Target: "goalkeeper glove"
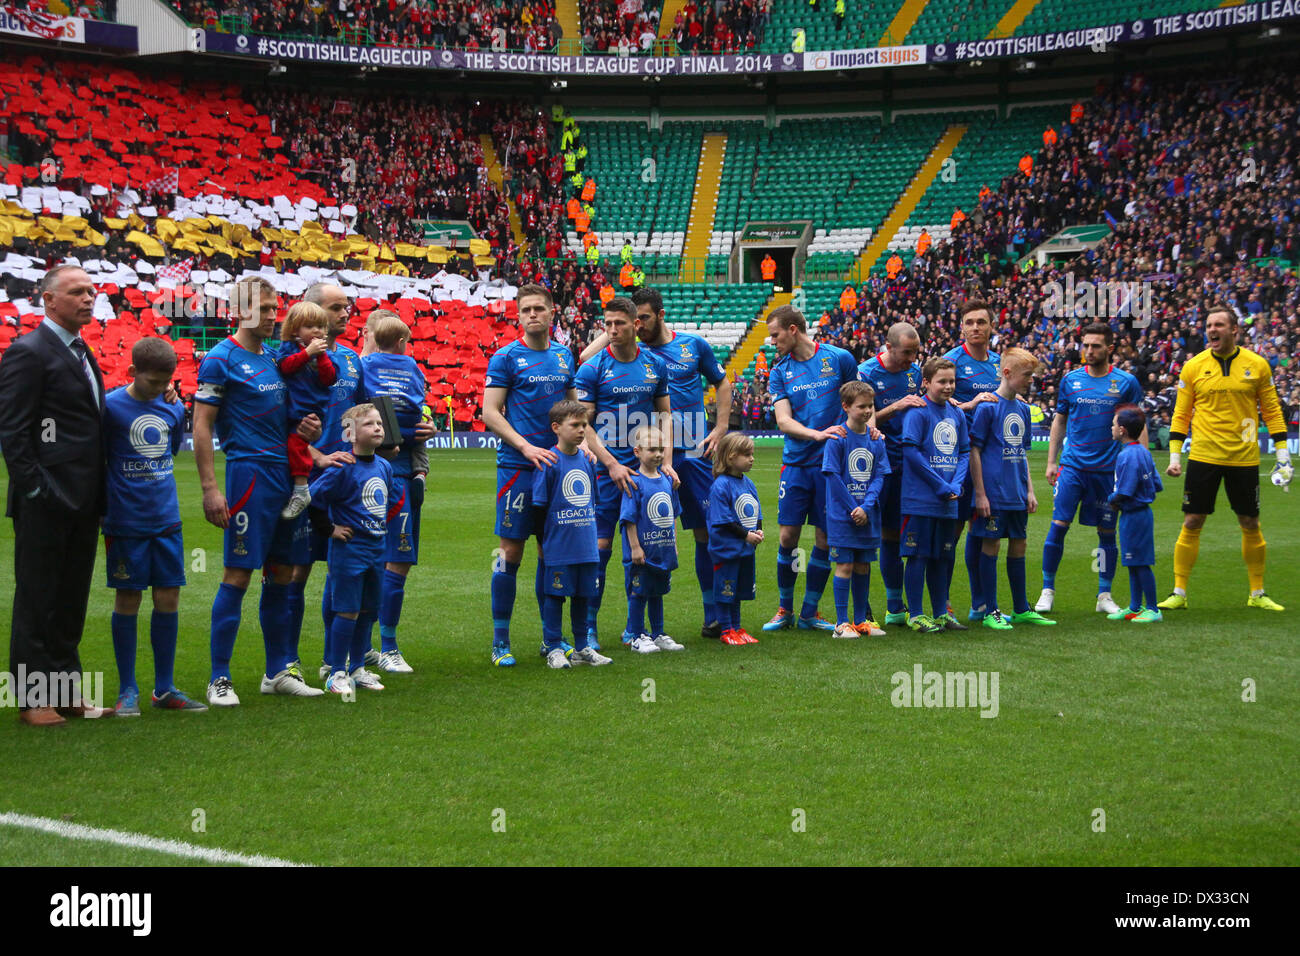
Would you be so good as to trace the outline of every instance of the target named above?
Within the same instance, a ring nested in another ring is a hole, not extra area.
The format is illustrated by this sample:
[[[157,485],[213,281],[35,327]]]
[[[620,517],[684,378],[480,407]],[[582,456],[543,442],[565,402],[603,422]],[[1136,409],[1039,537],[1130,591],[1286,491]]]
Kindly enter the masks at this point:
[[[1272,470],[1271,479],[1273,484],[1289,492],[1289,485],[1293,477],[1293,471],[1289,451],[1283,446],[1278,446],[1276,450],[1277,461]]]

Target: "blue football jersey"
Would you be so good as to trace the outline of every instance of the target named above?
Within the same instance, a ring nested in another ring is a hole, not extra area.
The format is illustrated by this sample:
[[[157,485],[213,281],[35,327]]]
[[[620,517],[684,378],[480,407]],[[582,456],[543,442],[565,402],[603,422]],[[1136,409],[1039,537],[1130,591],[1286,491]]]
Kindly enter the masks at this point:
[[[210,350],[200,366],[197,378],[196,402],[217,406],[216,435],[228,460],[250,460],[274,463],[287,463],[286,443],[288,432],[287,391],[276,366],[274,350],[268,349],[259,354],[246,350],[232,337],[228,337]]]
[[[977,395],[984,392],[995,392],[1000,384],[1000,356],[990,350],[985,361],[975,360],[964,343],[948,351],[944,356],[955,363],[956,383],[953,401],[959,403],[969,402]],[[966,411],[968,426],[972,420],[974,412]]]
[[[818,343],[810,357],[802,362],[795,360],[792,354],[784,356],[773,365],[769,379],[774,404],[783,399],[789,400],[793,420],[809,428],[821,430],[844,422],[844,415],[838,391],[844,383],[858,379],[858,369],[851,353],[832,345]],[[782,464],[820,468],[823,442],[792,438],[785,436]]]
[[[1067,417],[1065,441],[1061,464],[1087,471],[1113,472],[1120,445],[1112,439],[1111,430],[1115,407],[1127,403],[1139,404],[1143,397],[1141,386],[1130,373],[1112,368],[1103,376],[1093,377],[1085,366],[1070,372],[1062,378],[1059,386],[1056,412]]]
[[[938,405],[926,397],[924,406],[908,409],[905,416],[902,442],[905,450],[901,500],[903,514],[943,518],[957,518],[957,500],[944,500],[947,493],[959,494],[969,467],[969,443],[968,430],[964,414],[952,403]],[[917,464],[908,452],[915,448],[922,459]]]
[[[170,404],[160,396],[147,402],[133,398],[125,386],[107,393],[104,426],[108,462],[107,477],[107,509],[103,522],[105,535],[146,536],[175,530],[181,525],[172,456],[181,449],[185,411],[181,401]]]
[[[632,496],[621,495],[620,524],[622,528],[624,565],[632,564],[628,540],[628,527],[634,525],[637,537],[645,553],[647,566],[670,571],[678,566],[675,530],[677,517],[681,512],[681,506],[670,479],[661,473],[657,478],[648,478],[638,472]]]
[[[556,448],[557,464],[533,471],[532,506],[544,510],[543,549],[547,566],[563,566],[595,562],[598,558],[595,508],[594,504],[595,472],[583,451],[579,450],[572,455],[567,455]]]
[[[503,413],[506,420],[529,444],[548,450],[556,445],[556,437],[550,426],[548,413],[555,403],[565,398],[567,391],[574,387],[574,378],[572,354],[568,348],[553,342],[544,350],[533,350],[521,339],[495,352],[490,361],[485,380],[485,388],[505,388],[507,392]],[[497,467],[531,470],[533,466],[516,450],[502,441],[497,454]]]
[[[977,405],[970,433],[970,444],[982,451],[981,460],[984,488],[991,509],[998,511],[1018,511],[1027,509],[1028,495],[1027,453],[1030,441],[1030,411],[1028,405],[1018,399],[1008,400],[999,395],[997,401]]]
[[[423,371],[415,360],[407,355],[376,353],[361,358],[361,377],[360,392],[370,399],[380,396],[388,396],[392,401],[402,438],[398,455],[392,462],[395,476],[406,478],[412,475],[411,453],[415,445],[414,430],[422,415],[421,411],[427,386]]]
[[[1159,492],[1163,490],[1163,484],[1150,451],[1138,442],[1125,442],[1117,456],[1114,487],[1110,502],[1124,512],[1152,504]]]
[[[350,527],[354,533],[349,545],[371,543],[381,551],[386,540],[388,516],[396,513],[401,503],[394,493],[394,469],[388,460],[373,454],[367,458],[358,456],[356,463],[325,469],[309,486],[313,507],[325,508],[332,524]]]
[[[892,473],[884,440],[871,438],[869,431],[860,435],[849,428],[846,437],[825,442],[821,471],[827,475],[827,520],[851,521],[849,514],[856,508],[865,505],[870,490],[874,485],[876,498],[872,503],[873,508],[877,502],[884,475]],[[878,518],[872,518],[878,529]]]
[[[762,511],[756,487],[747,475],[735,476],[723,474],[715,478],[710,490],[708,513],[708,542],[710,554],[725,561],[756,553],[756,546],[739,537],[716,531],[721,526],[736,522],[747,531],[759,530],[762,518]]]
[[[885,369],[883,352],[863,362],[858,369],[858,378],[871,385],[875,392],[874,403],[877,411],[911,394],[920,394],[922,383],[922,369],[919,363],[913,363],[901,371],[891,372]],[[899,413],[879,422],[877,427],[883,434],[892,472],[902,471],[902,446],[901,441],[904,413]]]
[[[344,345],[337,345],[328,353],[336,369],[336,379],[330,390],[330,395],[322,417],[322,433],[315,445],[323,454],[330,454],[340,451],[351,451],[351,444],[343,440],[341,415],[358,402],[357,398],[361,377],[361,360],[356,352]]]
[[[580,401],[594,403],[594,427],[599,438],[620,463],[635,469],[638,465],[633,449],[633,433],[643,425],[654,425],[658,420],[655,406],[656,398],[669,395],[667,370],[662,360],[652,351],[639,345],[637,355],[631,362],[620,362],[608,347],[588,360],[578,369],[575,386]]]
[[[661,346],[641,346],[662,359],[667,372],[675,449],[694,450],[709,432],[704,404],[704,381],[715,386],[726,378],[710,346],[699,336],[686,333],[675,332],[669,342]]]

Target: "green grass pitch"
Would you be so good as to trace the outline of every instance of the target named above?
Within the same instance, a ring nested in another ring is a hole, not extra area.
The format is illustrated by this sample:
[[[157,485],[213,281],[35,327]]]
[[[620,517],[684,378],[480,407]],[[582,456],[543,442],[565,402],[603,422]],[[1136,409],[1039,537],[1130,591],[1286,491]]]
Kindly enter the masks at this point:
[[[253,584],[233,662],[239,709],[195,715],[152,712],[133,720],[76,721],[56,732],[22,728],[12,714],[0,720],[0,809],[314,864],[1290,864],[1300,851],[1296,782],[1300,673],[1296,650],[1300,499],[1262,487],[1271,594],[1292,609],[1283,615],[1245,608],[1247,585],[1236,524],[1224,501],[1208,523],[1190,588],[1192,607],[1146,629],[1094,613],[1093,531],[1074,525],[1058,580],[1057,628],[920,636],[893,627],[886,638],[842,642],[811,632],[759,633],[775,606],[775,542],[759,547],[759,601],[744,605],[744,622],[760,644],[736,649],[698,638],[701,615],[688,538],[668,603],[668,627],[688,650],[635,658],[616,645],[625,607],[616,563],[601,620],[612,667],[551,672],[537,655],[541,630],[532,593],[532,548],[521,571],[513,640],[520,665],[505,671],[489,666],[494,458],[486,450],[436,453],[423,518],[422,562],[410,579],[399,638],[416,674],[388,676],[389,690],[347,703],[332,697],[304,700],[259,695],[262,654]],[[208,614],[221,573],[221,533],[203,521],[192,454],[177,463],[187,548],[206,548],[207,565],[182,592],[178,684],[201,697],[207,679]],[[976,709],[904,709],[891,705],[892,674],[924,670],[999,672],[999,714],[983,720]],[[0,828],[0,865],[181,863],[154,853]],[[104,671],[109,702],[117,691],[101,550],[82,650],[84,668]],[[1168,593],[1182,481],[1169,480],[1157,506],[1158,589]],[[1032,465],[1044,511],[1030,521],[1029,583],[1034,600],[1050,496],[1038,451]],[[302,657],[313,677],[321,646],[319,567],[308,586]],[[753,474],[774,527],[779,451],[762,448]],[[12,524],[0,522],[0,580],[12,581]],[[146,688],[152,672],[145,598],[137,671]],[[959,560],[953,595],[960,614],[967,610],[966,573]],[[883,582],[873,570],[872,602],[883,616]],[[1256,702],[1242,701],[1247,677],[1256,683]],[[1115,596],[1127,596],[1127,573],[1120,570]],[[203,810],[205,832],[194,832],[195,810]],[[829,587],[822,608],[834,616]]]

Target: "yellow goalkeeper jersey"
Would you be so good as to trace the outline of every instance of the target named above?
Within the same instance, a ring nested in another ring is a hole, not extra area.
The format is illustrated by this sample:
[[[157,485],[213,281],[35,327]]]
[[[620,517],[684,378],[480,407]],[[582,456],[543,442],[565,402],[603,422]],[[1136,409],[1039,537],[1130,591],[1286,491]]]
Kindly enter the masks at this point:
[[[1211,464],[1256,467],[1260,462],[1258,426],[1261,417],[1270,434],[1286,433],[1286,426],[1268,361],[1250,350],[1238,348],[1231,358],[1221,359],[1208,349],[1189,360],[1183,367],[1178,385],[1176,405],[1170,428],[1172,433],[1191,434],[1192,442],[1189,459]]]

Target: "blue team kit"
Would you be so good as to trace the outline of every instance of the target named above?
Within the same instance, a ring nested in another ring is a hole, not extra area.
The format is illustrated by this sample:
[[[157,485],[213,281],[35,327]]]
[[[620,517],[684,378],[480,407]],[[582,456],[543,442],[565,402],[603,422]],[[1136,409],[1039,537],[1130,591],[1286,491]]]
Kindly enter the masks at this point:
[[[1029,482],[1027,453],[1030,441],[1030,409],[1026,403],[1017,399],[1007,399],[999,395],[995,402],[981,404],[976,408],[971,426],[970,445],[980,451],[984,486],[991,513],[985,518],[973,516],[971,534],[978,537],[1022,539],[1026,537]]]
[[[531,496],[534,507],[544,514],[541,531],[546,570],[543,585],[544,593],[561,596],[595,597],[600,573],[599,556],[597,551],[596,516],[593,504],[596,475],[584,452],[580,450],[569,456],[556,448],[557,463],[533,472]]]
[[[756,547],[744,538],[722,532],[723,526],[738,525],[747,532],[760,529],[762,512],[756,487],[748,477],[722,474],[715,479],[710,492],[708,513],[709,551],[714,563],[714,599],[721,604],[754,599],[756,595],[755,560]]]
[[[774,403],[787,399],[793,419],[808,428],[822,430],[844,422],[844,413],[838,391],[844,383],[858,378],[858,368],[852,354],[835,346],[818,343],[809,359],[798,361],[790,353],[773,364],[769,379],[769,387]],[[786,437],[784,441],[778,505],[778,524],[794,526],[812,524],[819,527],[825,527],[825,492],[821,469],[822,442]]]
[[[845,438],[825,441],[822,468],[825,478],[827,505],[827,533],[831,561],[835,563],[874,562],[881,539],[880,495],[891,468],[884,440],[871,438],[869,432],[860,434],[849,429]],[[869,521],[866,525],[855,525],[850,516],[853,510],[862,507]]]
[[[953,403],[936,404],[926,397],[922,406],[909,409],[905,414],[902,441],[904,452],[904,476],[902,496],[903,523],[900,528],[900,552],[907,556],[940,557],[952,550],[959,521],[958,501],[950,496],[960,494],[969,467],[969,441],[966,417]]]
[[[662,360],[652,351],[638,345],[636,357],[627,362],[618,361],[611,348],[606,348],[583,364],[577,372],[575,383],[579,400],[594,405],[593,425],[598,437],[619,463],[635,470],[638,466],[634,451],[633,434],[642,425],[653,425],[657,422],[656,399],[669,395],[667,370]],[[605,467],[600,465],[597,472],[596,495],[597,536],[603,540],[612,538],[621,507],[620,499],[625,494],[610,478]]]
[[[387,560],[391,562],[417,564],[421,507],[423,500],[423,482],[413,480],[412,457],[416,442],[414,431],[421,418],[426,385],[424,375],[417,362],[411,356],[385,353],[374,353],[361,358],[361,383],[358,392],[368,400],[384,395],[391,400],[401,433],[401,442],[397,456],[392,461],[396,512],[389,526],[387,542]]]
[[[1116,524],[1116,515],[1108,502],[1113,486],[1114,465],[1120,449],[1110,434],[1115,408],[1121,404],[1139,404],[1144,396],[1141,387],[1132,374],[1112,368],[1100,377],[1091,375],[1086,366],[1064,375],[1059,385],[1056,412],[1067,417],[1067,430],[1058,479],[1054,487],[1053,520],[1070,523],[1078,509],[1080,523],[1112,530]]]
[[[675,331],[668,342],[660,346],[642,346],[662,360],[667,373],[674,443],[671,464],[680,479],[681,521],[685,529],[705,526],[708,494],[712,481],[711,467],[708,461],[700,457],[699,448],[709,431],[703,400],[704,395],[703,380],[715,387],[726,378],[709,344],[698,336]]]
[[[490,360],[485,379],[485,388],[501,388],[507,393],[503,414],[507,422],[530,444],[546,450],[554,447],[557,440],[549,422],[549,409],[574,386],[572,355],[566,347],[552,342],[545,350],[533,350],[521,339],[497,351]],[[497,452],[497,486],[495,534],[502,538],[524,540],[532,535],[532,499],[533,467],[516,449],[502,441]]]
[[[880,498],[882,530],[897,531],[901,522],[901,493],[903,473],[903,453],[901,441],[904,413],[890,415],[877,428],[882,432],[891,470],[885,476]],[[858,378],[873,387],[875,410],[880,410],[909,395],[919,394],[922,382],[922,367],[915,362],[897,372],[887,371],[883,352],[859,365]]]
[[[986,360],[978,360],[971,354],[968,345],[961,343],[942,356],[955,364],[956,383],[952,401],[959,404],[966,404],[980,394],[995,392],[1000,384],[1000,355],[989,350]],[[957,506],[959,521],[973,517],[973,484],[968,473]],[[971,409],[964,410],[968,427],[973,423],[975,412],[982,406],[978,405]]]
[[[296,523],[280,521],[280,510],[292,491],[285,444],[287,433],[287,391],[276,366],[274,353],[268,350],[256,354],[245,349],[231,336],[211,348],[200,367],[195,402],[218,406],[215,431],[226,457],[225,490],[230,519],[224,537],[224,565],[249,570],[271,563],[291,563],[292,543]]]
[[[107,585],[113,589],[142,591],[152,587],[177,587],[185,585],[185,561],[173,460],[182,443],[185,412],[182,402],[168,403],[161,396],[147,402],[133,398],[125,386],[107,394],[104,430],[107,447],[107,510],[102,524],[105,538]]]
[[[346,542],[330,538],[328,556],[332,607],[337,612],[379,611],[380,582],[385,558],[385,544],[393,514],[398,483],[389,461],[374,455],[358,458],[355,464],[326,469],[310,484],[313,505],[325,509],[332,525],[350,527],[353,536]]]
[[[670,593],[670,573],[678,566],[676,539],[676,518],[683,510],[670,478],[663,474],[651,479],[638,473],[632,495],[623,497],[619,518],[622,528],[623,546],[622,551],[627,595],[638,597],[655,597]],[[632,563],[628,532],[635,534],[645,554],[645,563],[640,565]]]
[[[1112,493],[1109,498],[1111,505],[1119,510],[1118,528],[1121,565],[1126,566],[1151,566],[1155,564],[1154,534],[1154,516],[1150,506],[1159,492],[1163,490],[1163,482],[1149,450],[1137,442],[1128,442],[1118,452]]]

